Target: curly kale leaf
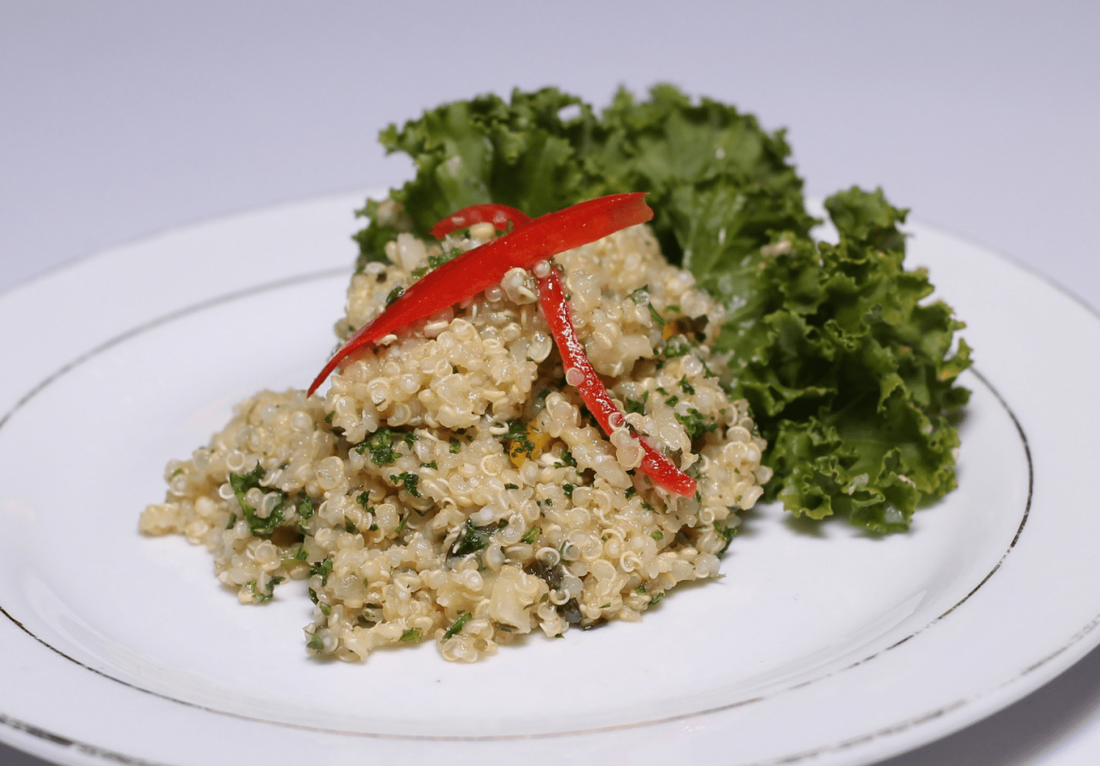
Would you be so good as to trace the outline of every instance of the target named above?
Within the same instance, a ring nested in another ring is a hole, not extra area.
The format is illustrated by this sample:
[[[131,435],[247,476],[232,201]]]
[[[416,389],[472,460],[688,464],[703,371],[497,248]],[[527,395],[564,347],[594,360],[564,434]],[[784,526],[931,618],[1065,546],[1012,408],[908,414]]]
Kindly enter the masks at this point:
[[[954,336],[963,326],[944,303],[926,301],[933,289],[924,270],[904,270],[904,237],[898,228],[906,213],[889,205],[881,191],[870,193],[854,188],[827,199],[826,208],[840,235],[837,245],[784,236],[747,263],[751,281],[740,288],[750,299],[734,310],[719,342],[733,353],[733,392],[749,400],[762,435],[770,442],[765,458],[776,474],[767,488],[767,499],[779,498],[787,509],[819,519],[839,512],[856,524],[881,533],[906,529],[916,507],[924,500],[938,498],[955,487],[954,455],[960,440],[951,418],[967,402],[968,391],[956,385],[956,377],[970,364],[968,345]]]
[[[767,134],[753,116],[707,98],[697,103],[670,84],[653,87],[648,100],[639,101],[623,88],[601,116],[579,98],[550,87],[530,92],[514,90],[509,103],[494,94],[441,105],[399,128],[391,124],[379,136],[388,153],[403,152],[415,160],[416,177],[389,195],[403,215],[380,215],[382,203],[370,201],[360,213],[371,221],[356,237],[360,247],[360,265],[384,258],[384,245],[402,229],[426,236],[433,224],[464,206],[488,202],[505,203],[534,217],[586,199],[627,190],[649,192],[648,202],[657,214],[652,225],[667,257],[705,274],[716,260],[730,261],[766,243],[772,231],[790,230],[807,233],[815,221],[804,210],[802,183],[789,162],[790,149],[782,131]],[[700,216],[721,225],[700,225]]]
[[[384,259],[383,247],[399,230],[409,230],[426,237],[432,224],[466,206],[494,201],[509,204],[535,216],[581,201],[586,182],[578,154],[586,144],[586,135],[597,126],[591,108],[576,97],[548,88],[532,92],[514,91],[510,103],[495,95],[485,95],[466,101],[456,101],[425,112],[419,119],[407,122],[402,128],[390,124],[378,137],[388,153],[403,152],[415,160],[416,177],[389,195],[405,214],[393,220],[379,214],[381,204],[370,200],[360,214],[371,220],[368,227],[355,236],[360,246],[360,267],[366,262]]]

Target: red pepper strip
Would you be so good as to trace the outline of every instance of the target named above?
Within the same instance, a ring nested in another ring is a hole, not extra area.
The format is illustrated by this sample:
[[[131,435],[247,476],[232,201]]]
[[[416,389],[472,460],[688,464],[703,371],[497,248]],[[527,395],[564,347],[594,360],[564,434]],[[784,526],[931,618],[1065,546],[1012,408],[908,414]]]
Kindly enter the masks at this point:
[[[466,228],[479,223],[487,222],[492,223],[497,231],[504,231],[509,223],[513,223],[513,229],[531,222],[529,216],[517,209],[509,206],[497,203],[487,203],[470,206],[459,211],[436,223],[430,230],[431,235],[437,239],[441,239],[456,230]]]
[[[584,403],[606,433],[610,434],[613,428],[623,424],[624,418],[592,366],[576,333],[561,281],[556,269],[551,267],[549,274],[538,279],[540,304],[565,366],[567,382],[576,387]],[[693,496],[697,488],[696,481],[683,472],[665,455],[653,447],[640,435],[632,431],[632,435],[638,439],[645,453],[640,468],[659,486],[671,492],[686,496]]]
[[[654,214],[644,201],[644,193],[608,195],[541,216],[503,236],[471,250],[441,265],[413,284],[380,315],[354,333],[332,357],[308,389],[307,395],[312,395],[338,364],[350,354],[388,335],[500,283],[509,269],[516,267],[528,269],[558,253],[593,242],[619,230],[650,220]]]

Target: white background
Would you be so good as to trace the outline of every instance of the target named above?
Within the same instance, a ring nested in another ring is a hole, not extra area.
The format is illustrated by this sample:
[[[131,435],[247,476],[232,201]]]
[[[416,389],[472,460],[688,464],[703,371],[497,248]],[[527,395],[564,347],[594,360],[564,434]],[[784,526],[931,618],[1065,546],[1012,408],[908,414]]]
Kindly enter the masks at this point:
[[[694,95],[709,95],[757,114],[768,129],[785,127],[809,195],[823,196],[854,184],[883,187],[893,203],[912,209],[912,217],[990,247],[1036,270],[1096,310],[1100,305],[1097,235],[1100,159],[1100,6],[1084,2],[622,2],[360,3],[342,2],[76,2],[9,0],[0,5],[0,293],[111,246],[206,218],[342,190],[399,185],[411,172],[405,158],[384,156],[374,137],[387,123],[414,118],[426,107],[480,93],[554,84],[604,106],[621,83],[639,92],[657,81],[673,81]],[[1057,766],[1093,762],[1100,753],[1100,652],[1095,652],[1051,684],[982,723],[887,763],[891,766]],[[44,762],[0,745],[0,765],[41,766]],[[0,689],[0,712],[5,697],[21,690]]]

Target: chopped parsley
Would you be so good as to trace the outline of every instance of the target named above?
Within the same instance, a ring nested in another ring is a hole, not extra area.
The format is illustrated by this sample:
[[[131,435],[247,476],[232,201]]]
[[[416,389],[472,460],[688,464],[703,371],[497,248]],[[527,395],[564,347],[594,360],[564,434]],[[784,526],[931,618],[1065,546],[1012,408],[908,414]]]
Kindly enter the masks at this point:
[[[737,533],[738,529],[716,521],[713,526],[715,530],[724,541],[724,547],[717,553],[720,555],[726,552],[730,545],[733,538]]]
[[[471,618],[471,613],[462,613],[443,634],[443,640],[449,639],[460,632]]]
[[[254,600],[258,603],[265,603],[272,600],[274,587],[278,584],[284,581],[284,577],[273,577],[268,581],[266,589],[260,591],[255,581],[250,581],[245,584],[251,589]]]
[[[428,257],[428,264],[430,268],[435,268],[457,257],[464,252],[458,248],[451,248],[447,253],[440,255],[432,255]]]
[[[693,441],[712,431],[716,430],[718,426],[716,422],[703,415],[696,408],[690,408],[687,414],[675,413],[675,418],[684,425],[687,431],[689,436]]]
[[[297,504],[297,510],[299,517],[298,526],[303,533],[307,533],[306,525],[310,518],[314,515],[315,509],[312,499],[306,496]]]
[[[662,351],[662,354],[665,359],[672,359],[687,355],[690,351],[692,347],[691,341],[681,335],[675,335],[666,342]]]
[[[419,479],[420,478],[417,474],[409,472],[402,472],[401,474],[391,475],[390,478],[394,483],[403,487],[407,493],[413,497],[417,498],[421,497],[418,489]]]
[[[660,327],[664,327],[665,321],[651,303],[647,305],[651,317],[655,323]]]
[[[452,549],[452,554],[456,556],[464,556],[482,550],[488,546],[491,534],[506,525],[507,521],[502,519],[500,523],[488,525],[481,527],[476,526],[468,519],[463,526],[462,530]]]
[[[266,472],[258,463],[253,470],[246,474],[230,474],[229,478],[231,487],[253,535],[260,537],[267,537],[284,519],[284,506],[286,497],[285,493],[279,492],[280,499],[267,517],[260,517],[255,509],[247,502],[246,495],[252,489],[264,489],[261,484]]]
[[[635,400],[628,397],[624,397],[624,406],[627,413],[645,414],[645,406],[649,396],[649,392],[647,389],[640,400]]]
[[[398,456],[394,446],[403,441],[409,448],[418,438],[414,432],[396,430],[383,427],[377,430],[366,439],[355,446],[356,453],[363,454],[368,451],[374,464],[380,466],[392,465]]]
[[[326,585],[333,568],[333,559],[329,557],[318,563],[311,566],[309,572],[310,577],[317,575],[321,576],[321,586]]]
[[[532,458],[536,447],[529,437],[527,425],[519,420],[515,420],[508,423],[508,431],[503,435],[503,439],[509,443],[508,453],[510,457],[516,458],[522,455],[526,454],[528,459]]]
[[[400,298],[405,291],[404,287],[399,285],[393,288],[387,296],[385,303],[387,307],[391,305]]]

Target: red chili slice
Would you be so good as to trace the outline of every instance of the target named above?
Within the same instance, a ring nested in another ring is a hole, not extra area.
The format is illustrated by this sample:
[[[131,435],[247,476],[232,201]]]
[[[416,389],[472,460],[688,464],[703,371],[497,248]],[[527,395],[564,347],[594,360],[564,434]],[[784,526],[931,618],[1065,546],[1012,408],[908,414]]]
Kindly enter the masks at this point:
[[[549,274],[538,279],[540,304],[565,366],[567,382],[576,387],[584,403],[607,434],[624,423],[624,418],[590,362],[576,333],[560,277],[556,269],[551,266]],[[676,466],[669,458],[649,444],[644,437],[631,430],[632,435],[639,440],[644,452],[641,468],[657,485],[671,492],[685,496],[693,496],[697,487],[696,482]]]
[[[497,203],[486,203],[467,207],[451,215],[437,223],[431,228],[430,232],[433,237],[441,240],[448,234],[460,229],[467,228],[475,224],[487,222],[492,223],[497,231],[504,231],[510,222],[515,229],[528,223],[532,220],[523,212],[513,207]]]
[[[539,217],[505,235],[464,253],[440,266],[409,287],[399,298],[377,317],[354,333],[331,358],[309,388],[307,394],[312,395],[338,364],[354,352],[391,333],[499,284],[509,269],[516,267],[528,269],[558,253],[593,242],[619,230],[650,220],[654,214],[644,201],[645,193],[627,193],[607,196],[584,202]]]

